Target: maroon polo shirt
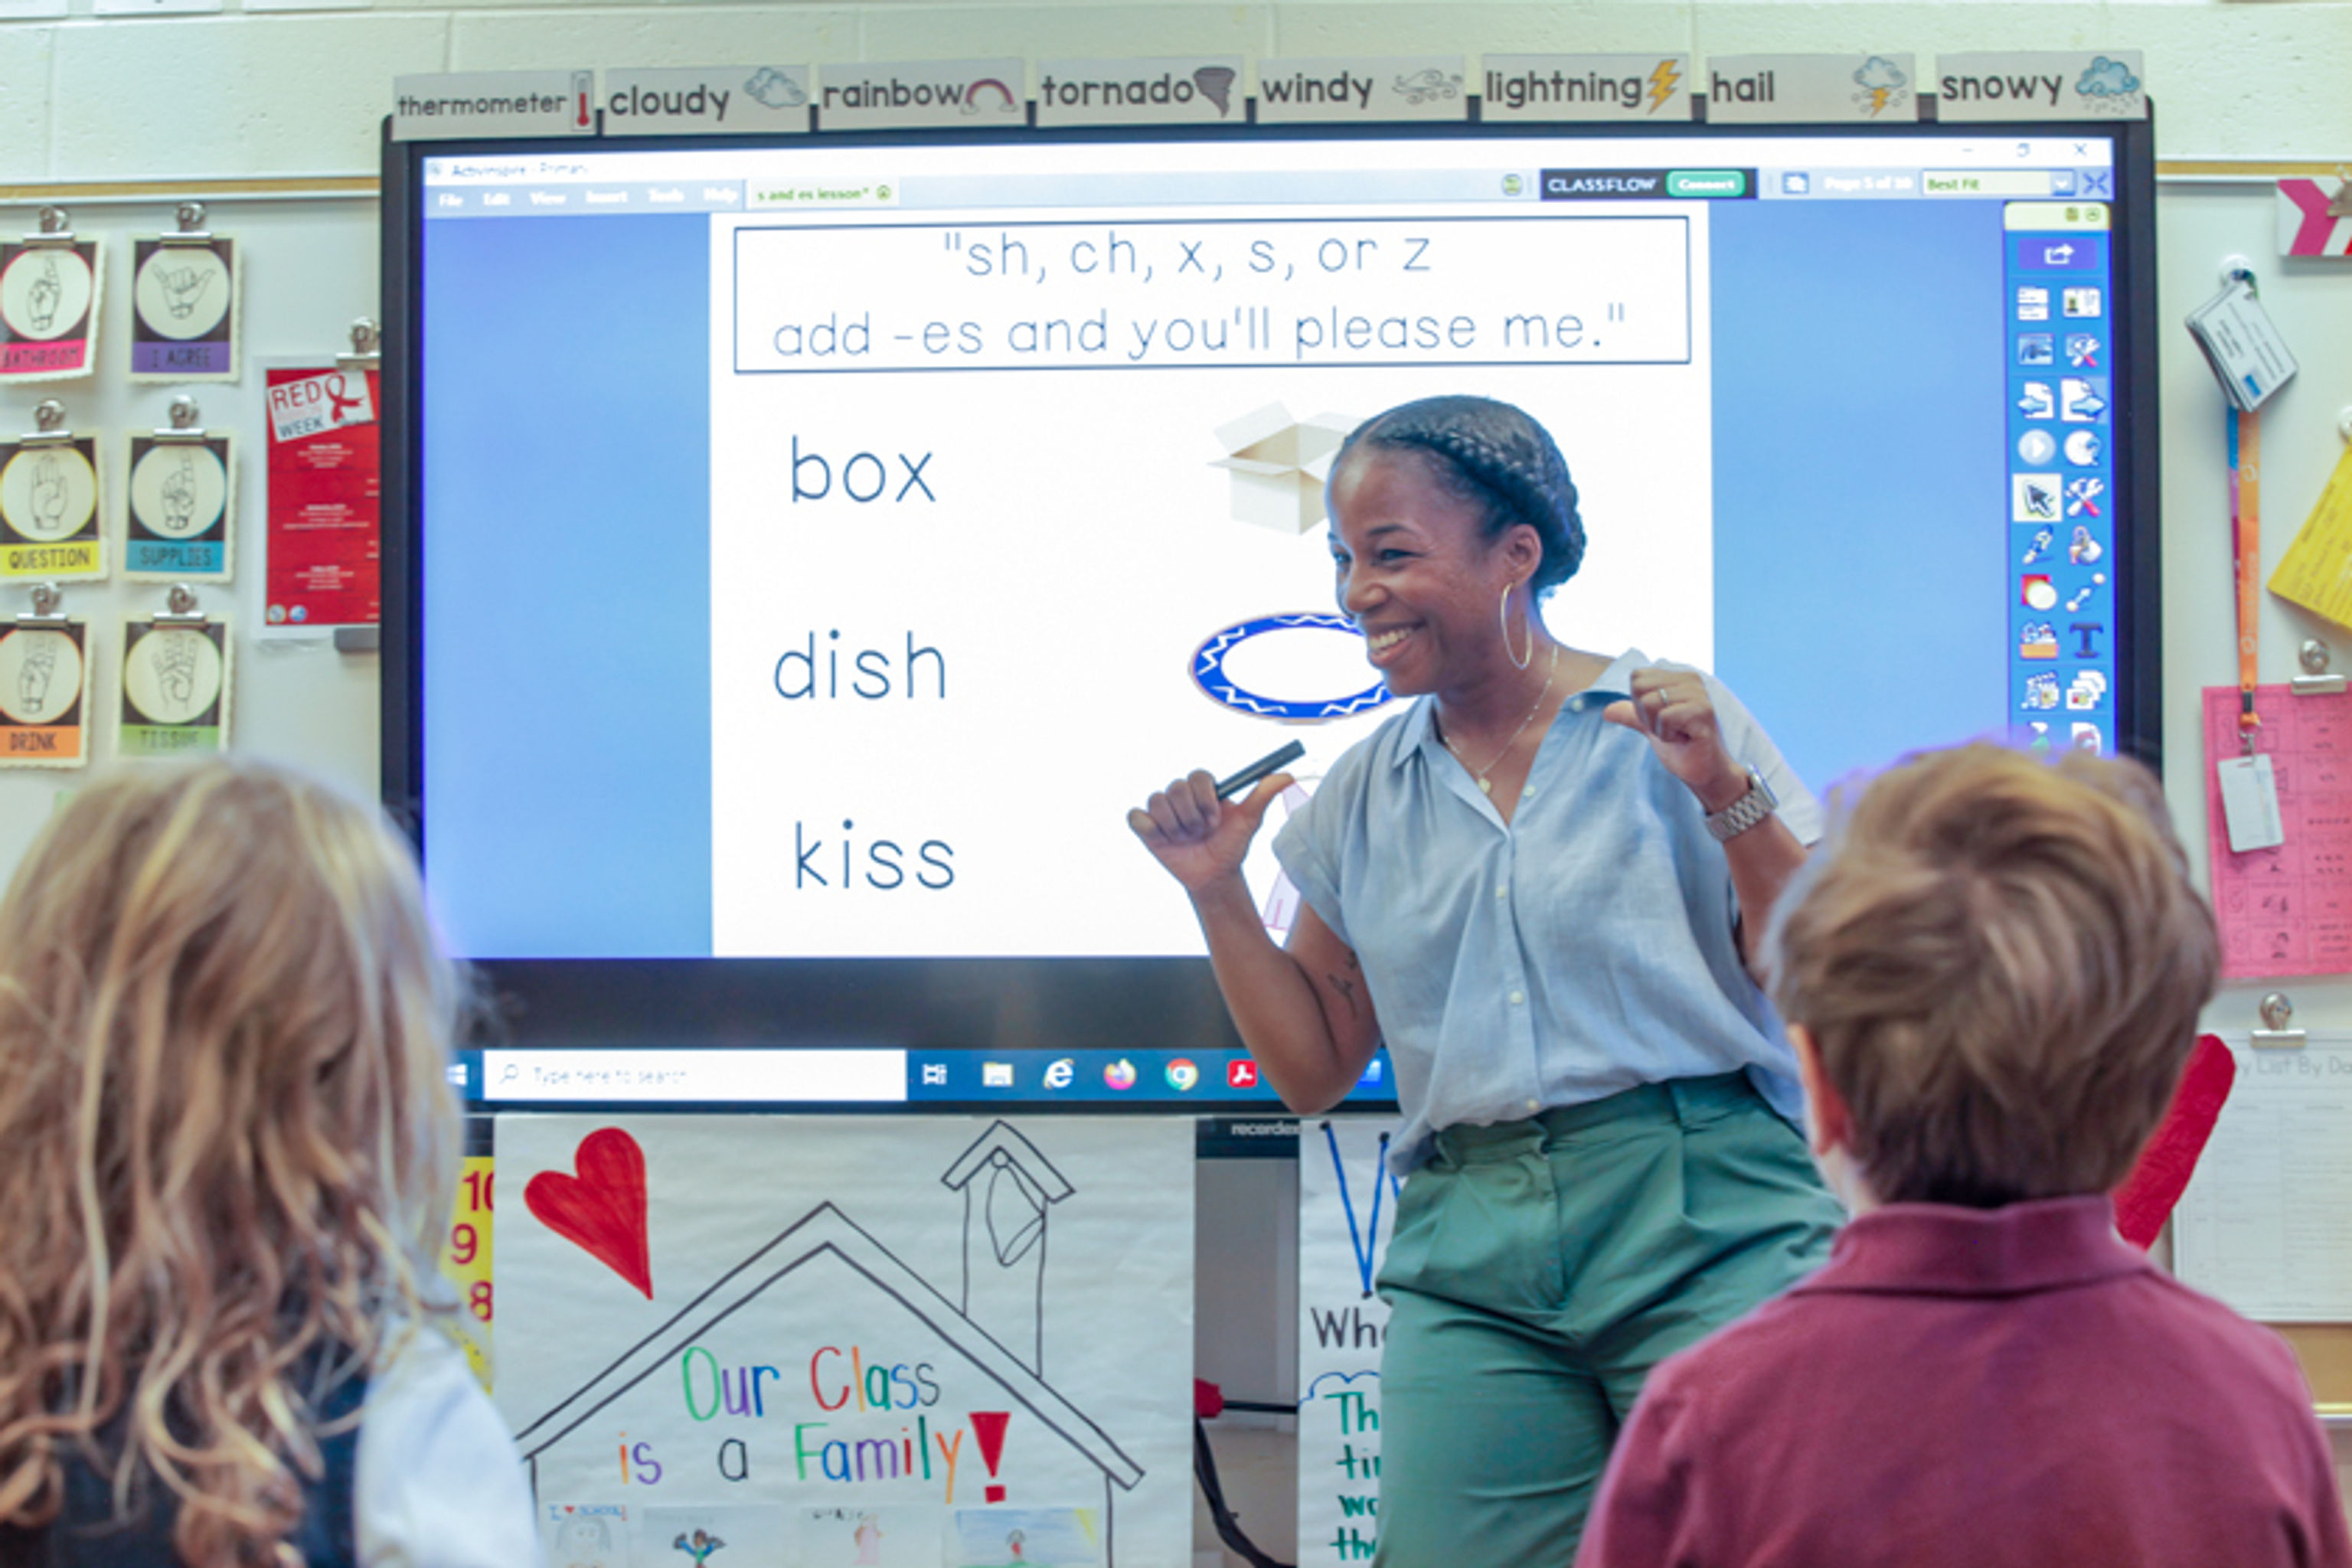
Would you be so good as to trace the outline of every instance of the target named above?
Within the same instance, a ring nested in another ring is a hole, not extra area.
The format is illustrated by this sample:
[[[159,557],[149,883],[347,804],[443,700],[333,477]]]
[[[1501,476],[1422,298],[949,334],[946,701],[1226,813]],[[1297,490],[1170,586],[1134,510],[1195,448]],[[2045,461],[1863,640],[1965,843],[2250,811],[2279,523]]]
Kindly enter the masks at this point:
[[[2280,1339],[2177,1282],[2116,1237],[2109,1200],[2088,1195],[1979,1210],[1936,1205],[1893,1205],[1852,1222],[1815,1276],[1656,1369],[1620,1437],[1577,1559],[1578,1568],[1861,1568],[1876,1563],[1917,1568],[2257,1568],[2270,1564],[2352,1564],[2331,1457],[2296,1362]]]

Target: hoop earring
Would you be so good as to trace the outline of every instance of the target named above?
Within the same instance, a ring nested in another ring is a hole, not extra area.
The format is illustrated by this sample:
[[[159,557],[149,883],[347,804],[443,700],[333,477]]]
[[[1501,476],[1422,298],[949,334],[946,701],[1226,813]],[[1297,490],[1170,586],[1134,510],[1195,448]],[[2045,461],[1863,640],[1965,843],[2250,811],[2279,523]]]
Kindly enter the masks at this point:
[[[1506,653],[1517,668],[1523,670],[1530,667],[1533,651],[1533,633],[1531,611],[1528,618],[1527,636],[1527,652],[1524,658],[1511,652],[1507,618],[1507,607],[1512,586],[1506,586],[1497,608]]]

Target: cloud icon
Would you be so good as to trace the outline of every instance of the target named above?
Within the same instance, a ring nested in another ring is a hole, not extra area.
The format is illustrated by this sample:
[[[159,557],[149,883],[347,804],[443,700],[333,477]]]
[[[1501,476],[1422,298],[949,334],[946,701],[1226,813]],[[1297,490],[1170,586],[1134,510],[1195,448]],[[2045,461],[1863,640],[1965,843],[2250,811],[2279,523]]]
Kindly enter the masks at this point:
[[[805,91],[775,67],[762,67],[745,85],[744,89],[749,96],[772,110],[803,106],[809,101]]]
[[[2076,91],[2085,96],[2103,97],[2119,97],[2134,93],[2141,88],[2141,82],[2123,62],[2102,56],[2095,58],[2076,84]]]
[[[1909,80],[1906,74],[1893,62],[1882,57],[1873,56],[1854,73],[1853,79],[1859,86],[1874,90],[1891,90],[1906,86]]]
[[[1229,114],[1231,89],[1236,73],[1231,68],[1218,66],[1199,68],[1192,77],[1197,89],[1218,108],[1221,117]]]

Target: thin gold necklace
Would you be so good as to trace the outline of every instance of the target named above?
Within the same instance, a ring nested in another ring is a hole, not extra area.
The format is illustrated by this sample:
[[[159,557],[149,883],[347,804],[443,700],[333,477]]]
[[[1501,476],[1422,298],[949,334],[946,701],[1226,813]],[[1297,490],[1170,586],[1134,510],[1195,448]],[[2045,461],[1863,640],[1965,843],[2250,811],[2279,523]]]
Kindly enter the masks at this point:
[[[1440,742],[1474,777],[1482,793],[1491,795],[1493,786],[1488,775],[1492,769],[1502,762],[1543,707],[1554,682],[1559,645],[1554,641],[1547,667],[1547,677],[1535,704],[1496,755],[1482,768],[1473,766],[1455,746],[1440,721],[1438,728]]]

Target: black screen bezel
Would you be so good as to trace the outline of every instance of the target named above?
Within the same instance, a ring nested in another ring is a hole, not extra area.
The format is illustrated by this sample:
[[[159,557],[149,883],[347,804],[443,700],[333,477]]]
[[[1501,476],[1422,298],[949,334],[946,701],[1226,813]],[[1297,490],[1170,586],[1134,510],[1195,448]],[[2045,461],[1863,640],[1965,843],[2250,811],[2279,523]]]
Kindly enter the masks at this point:
[[[2115,421],[2117,533],[2114,552],[2119,662],[2114,708],[2117,749],[2160,770],[2162,711],[2154,133],[2152,120],[1837,125],[1653,125],[1485,123],[1149,129],[894,132],[748,137],[639,137],[396,142],[385,124],[383,155],[383,563],[382,781],[383,805],[424,852],[426,833],[421,670],[423,531],[416,514],[421,463],[422,177],[425,157],[755,147],[798,148],[907,144],[1567,137],[1612,138],[1809,137],[1849,132],[2000,138],[2096,137],[2114,143],[2113,386],[2126,390],[2127,420]],[[552,1047],[892,1047],[911,1049],[1241,1050],[1205,958],[478,960],[472,964],[490,994],[500,1043]]]

